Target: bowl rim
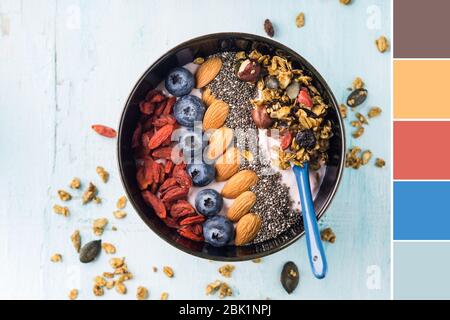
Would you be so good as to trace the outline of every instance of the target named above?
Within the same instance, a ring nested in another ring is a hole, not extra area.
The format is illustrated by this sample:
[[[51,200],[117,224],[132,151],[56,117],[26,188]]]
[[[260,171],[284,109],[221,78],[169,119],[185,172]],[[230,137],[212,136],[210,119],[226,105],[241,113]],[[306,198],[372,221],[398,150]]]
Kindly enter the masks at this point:
[[[284,249],[291,245],[301,238],[305,234],[304,230],[300,233],[285,243],[269,250],[248,255],[233,257],[223,257],[211,255],[202,251],[200,252],[194,251],[178,243],[149,223],[148,218],[145,213],[141,212],[127,186],[123,165],[123,160],[121,154],[121,139],[125,117],[125,112],[138,88],[155,66],[165,59],[192,42],[207,40],[211,38],[223,39],[232,38],[247,38],[256,41],[265,42],[271,46],[285,51],[294,56],[312,73],[328,95],[330,102],[336,110],[337,118],[339,123],[342,146],[340,151],[342,156],[338,165],[337,179],[327,197],[320,212],[316,213],[318,222],[324,216],[336,194],[342,178],[344,167],[346,145],[345,130],[343,120],[339,110],[339,105],[331,89],[328,84],[319,72],[301,55],[292,49],[270,38],[248,33],[232,32],[220,32],[207,34],[186,40],[165,52],[149,66],[135,84],[127,99],[122,111],[119,122],[116,153],[117,164],[119,168],[121,182],[129,201],[144,223],[160,238],[174,247],[185,253],[205,259],[217,261],[231,262],[246,261],[271,255]]]

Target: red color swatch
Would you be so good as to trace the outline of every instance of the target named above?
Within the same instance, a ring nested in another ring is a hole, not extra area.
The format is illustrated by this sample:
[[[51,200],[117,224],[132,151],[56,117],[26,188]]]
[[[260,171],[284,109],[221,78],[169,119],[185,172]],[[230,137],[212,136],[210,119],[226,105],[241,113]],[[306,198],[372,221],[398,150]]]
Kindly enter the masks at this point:
[[[450,179],[450,121],[394,121],[394,179],[415,180],[445,180]]]

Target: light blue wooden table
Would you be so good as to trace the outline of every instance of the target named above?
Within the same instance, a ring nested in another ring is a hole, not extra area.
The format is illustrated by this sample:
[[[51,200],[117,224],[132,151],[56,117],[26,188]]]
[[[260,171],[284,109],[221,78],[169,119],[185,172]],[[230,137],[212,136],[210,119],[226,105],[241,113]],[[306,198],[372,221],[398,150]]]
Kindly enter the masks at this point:
[[[371,122],[362,138],[355,142],[347,131],[348,144],[370,148],[375,155],[390,160],[390,54],[378,54],[373,41],[383,33],[390,39],[390,0],[355,1],[351,6],[342,6],[338,0],[293,1],[181,0],[148,1],[108,0],[0,0],[0,143],[2,150],[0,161],[0,275],[0,298],[46,298],[65,299],[70,288],[79,287],[81,298],[92,298],[91,283],[94,276],[108,269],[106,254],[94,264],[79,266],[68,236],[76,228],[80,229],[85,241],[92,239],[91,219],[106,216],[110,218],[117,198],[124,193],[120,184],[115,157],[115,141],[103,139],[91,132],[90,125],[96,123],[117,126],[123,106],[131,89],[144,70],[158,57],[176,44],[202,34],[225,31],[238,31],[263,35],[262,22],[269,17],[276,27],[275,39],[296,50],[311,62],[327,80],[338,100],[343,101],[348,93],[347,89],[356,75],[365,80],[370,93],[363,111],[367,112],[369,106],[378,105],[383,108],[383,116]],[[326,246],[330,273],[324,281],[315,280],[309,269],[304,239],[256,264],[250,262],[238,263],[230,283],[237,299],[281,299],[390,298],[390,165],[381,170],[372,165],[356,171],[346,170],[338,193],[321,224],[332,227],[337,235],[336,244]],[[119,255],[125,256],[135,277],[129,284],[129,294],[124,298],[134,298],[136,286],[143,285],[149,288],[151,299],[158,299],[161,291],[168,291],[171,299],[205,299],[204,289],[206,284],[220,278],[216,270],[222,264],[198,259],[178,251],[161,240],[149,230],[129,205],[127,219],[115,222],[118,232],[106,231],[102,239],[116,245]],[[68,219],[55,215],[50,208],[57,201],[56,189],[66,188],[72,176],[79,176],[85,184],[91,179],[99,185],[104,203],[83,208],[74,201],[68,205],[73,213]],[[289,260],[295,261],[301,269],[300,287],[289,297],[278,282],[282,265]],[[96,165],[102,165],[111,172],[110,182],[103,186],[95,172]],[[171,265],[176,272],[172,280],[151,270],[153,266]],[[295,17],[300,10],[306,13],[306,26],[302,29],[295,28]],[[63,254],[63,264],[53,264],[48,260],[55,251]],[[112,290],[103,297],[112,299],[120,297]]]

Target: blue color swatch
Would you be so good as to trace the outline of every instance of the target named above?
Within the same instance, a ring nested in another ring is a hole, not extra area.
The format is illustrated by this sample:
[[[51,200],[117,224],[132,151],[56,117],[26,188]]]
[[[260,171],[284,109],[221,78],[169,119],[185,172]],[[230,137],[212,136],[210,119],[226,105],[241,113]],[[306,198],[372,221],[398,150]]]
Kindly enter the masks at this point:
[[[394,240],[450,240],[450,181],[396,181],[394,184]]]

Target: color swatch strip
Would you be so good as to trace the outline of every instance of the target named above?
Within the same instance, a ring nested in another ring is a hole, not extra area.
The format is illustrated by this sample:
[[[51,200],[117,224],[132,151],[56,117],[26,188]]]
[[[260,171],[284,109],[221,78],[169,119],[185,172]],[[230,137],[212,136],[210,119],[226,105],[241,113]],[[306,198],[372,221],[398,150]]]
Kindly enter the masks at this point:
[[[450,181],[426,181],[414,182],[394,181],[394,240],[450,240]]]
[[[401,118],[424,118],[428,119],[433,118],[446,119],[450,119],[450,99],[449,95],[450,91],[450,60],[394,60],[394,117],[398,119]]]
[[[394,179],[411,180],[450,180],[450,150],[449,146],[450,136],[450,121],[394,121]]]
[[[446,0],[394,0],[394,35],[395,39],[394,48],[394,58],[450,58],[450,41],[448,41],[448,31],[450,28],[450,20],[447,15],[450,11],[450,1]]]

